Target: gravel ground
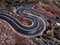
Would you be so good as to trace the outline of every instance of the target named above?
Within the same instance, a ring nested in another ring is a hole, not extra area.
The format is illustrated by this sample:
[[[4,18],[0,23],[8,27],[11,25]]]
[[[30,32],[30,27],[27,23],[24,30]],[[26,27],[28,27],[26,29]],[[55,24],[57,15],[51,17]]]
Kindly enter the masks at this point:
[[[30,38],[26,38],[21,36],[17,34],[13,31],[14,29],[5,21],[1,19],[0,20],[0,45],[30,45],[31,43]]]

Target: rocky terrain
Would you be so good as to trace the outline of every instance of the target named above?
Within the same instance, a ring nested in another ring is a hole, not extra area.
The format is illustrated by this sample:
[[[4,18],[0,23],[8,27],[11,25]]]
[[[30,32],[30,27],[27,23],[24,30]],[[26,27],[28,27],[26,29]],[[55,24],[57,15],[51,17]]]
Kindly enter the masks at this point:
[[[49,20],[47,24],[49,27],[48,26],[45,32],[44,32],[42,36],[38,35],[40,36],[32,37],[28,37],[30,38],[22,36],[15,33],[14,30],[11,25],[7,22],[1,19],[0,20],[0,45],[60,45],[60,27],[58,27],[54,22],[50,23]],[[17,0],[0,0],[0,12],[8,14],[10,14],[15,17],[19,20],[21,20],[19,21],[23,20],[22,23],[25,23],[23,22],[27,20],[24,20],[24,16],[23,19],[19,16],[18,15],[17,13],[16,15],[16,9],[21,6],[23,5],[23,6],[28,4],[31,5],[30,2],[31,4],[31,2],[27,0],[28,1],[24,0],[19,1]],[[60,17],[60,7],[59,3],[60,5],[60,0],[43,0],[39,1],[35,2],[37,1],[33,1],[37,4],[38,2],[39,6],[44,7],[44,9],[45,9],[51,12],[52,13],[53,13],[58,16],[59,19]],[[49,28],[51,25],[51,29]],[[30,24],[29,21],[28,23]],[[34,3],[33,5],[35,5]],[[53,5],[53,3],[54,3],[54,4]],[[51,4],[52,4],[52,5],[51,6]],[[54,9],[53,10],[53,8],[54,8]],[[48,29],[48,30],[47,31],[47,29]]]

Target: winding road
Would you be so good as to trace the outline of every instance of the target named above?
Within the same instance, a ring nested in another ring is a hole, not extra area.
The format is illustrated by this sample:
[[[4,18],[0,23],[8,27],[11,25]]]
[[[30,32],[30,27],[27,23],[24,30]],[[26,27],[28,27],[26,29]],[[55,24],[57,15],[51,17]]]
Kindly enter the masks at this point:
[[[42,35],[43,32],[45,31],[46,28],[46,24],[43,18],[41,18],[41,16],[44,16],[45,18],[60,23],[60,19],[57,20],[52,17],[50,17],[44,14],[43,14],[41,12],[35,9],[34,9],[34,7],[31,6],[24,6],[17,9],[16,13],[19,14],[19,16],[23,16],[28,19],[27,20],[29,19],[29,20],[31,20],[32,24],[28,26],[24,25],[14,17],[10,15],[8,15],[3,13],[0,13],[0,19],[2,19],[6,21],[15,29],[16,32],[18,32],[18,33],[26,36],[32,36],[33,37],[34,36]],[[34,13],[36,13],[38,16],[36,16],[32,14],[29,14],[29,13],[25,12],[29,10],[33,11]],[[39,17],[40,16],[40,17]]]

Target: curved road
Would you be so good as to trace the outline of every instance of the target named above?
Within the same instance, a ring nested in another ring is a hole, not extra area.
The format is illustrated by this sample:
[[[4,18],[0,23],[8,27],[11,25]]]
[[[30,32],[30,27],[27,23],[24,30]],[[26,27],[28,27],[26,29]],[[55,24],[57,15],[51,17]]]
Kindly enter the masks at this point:
[[[2,19],[8,22],[15,29],[15,31],[17,31],[19,34],[22,34],[27,36],[37,36],[37,35],[42,35],[42,34],[45,30],[46,29],[46,24],[43,18],[41,18],[41,16],[43,16],[47,19],[60,23],[60,19],[56,20],[53,18],[41,13],[42,13],[32,7],[32,6],[24,6],[24,7],[21,7],[17,9],[16,13],[27,18],[27,19],[31,20],[32,24],[30,26],[25,26],[25,25],[21,24],[21,22],[16,19],[16,18],[12,17],[11,15],[6,15],[6,14],[0,13],[0,19]],[[35,15],[29,14],[29,13],[25,12],[26,10],[31,10],[39,16],[34,16]],[[40,17],[37,17],[40,16]]]

